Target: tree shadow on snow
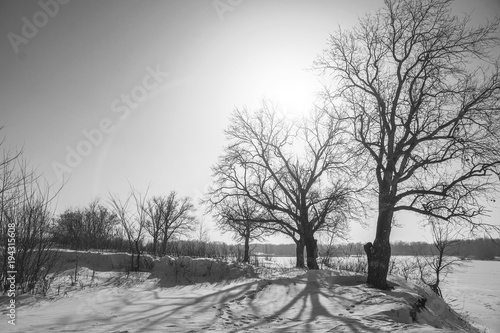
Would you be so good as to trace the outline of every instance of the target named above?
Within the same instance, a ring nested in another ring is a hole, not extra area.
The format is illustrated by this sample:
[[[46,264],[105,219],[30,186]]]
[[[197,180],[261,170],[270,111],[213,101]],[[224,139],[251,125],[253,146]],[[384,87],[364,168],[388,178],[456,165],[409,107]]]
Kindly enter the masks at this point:
[[[192,286],[181,286],[169,288],[157,288],[150,290],[139,290],[135,295],[133,288],[119,295],[121,300],[117,301],[116,297],[100,300],[98,292],[92,304],[87,304],[91,308],[95,307],[99,313],[93,317],[72,318],[62,317],[50,327],[62,325],[75,327],[83,331],[89,331],[98,327],[99,331],[112,331],[126,330],[146,332],[156,331],[175,332],[187,332],[202,329],[206,331],[224,331],[237,332],[261,329],[274,332],[287,332],[294,329],[301,331],[311,331],[320,327],[326,331],[336,332],[340,326],[352,332],[379,332],[379,327],[369,327],[360,321],[360,317],[348,311],[353,307],[353,293],[363,293],[364,279],[348,276],[335,276],[325,271],[310,271],[292,278],[258,279],[250,281],[213,284],[200,284],[198,289]],[[267,299],[279,291],[280,295],[275,302]]]

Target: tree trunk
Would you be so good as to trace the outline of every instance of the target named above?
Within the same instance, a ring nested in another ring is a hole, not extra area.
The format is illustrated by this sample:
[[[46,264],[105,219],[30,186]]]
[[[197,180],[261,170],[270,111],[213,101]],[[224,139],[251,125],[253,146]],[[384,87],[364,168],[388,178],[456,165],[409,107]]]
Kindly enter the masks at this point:
[[[439,249],[439,254],[438,263],[435,271],[436,273],[436,280],[434,284],[430,286],[433,291],[440,297],[442,297],[441,291],[439,286],[440,282],[440,273],[443,268],[443,263],[444,249]]]
[[[131,251],[131,255],[130,270],[133,271],[134,269],[134,252],[132,247]]]
[[[249,255],[249,240],[250,236],[248,234],[246,237],[245,235],[244,250],[244,255],[243,262],[245,263],[249,263],[250,260]]]
[[[302,237],[301,235],[300,239],[295,241],[296,245],[296,267],[299,268],[305,268],[304,255],[304,249],[305,245]]]
[[[389,241],[392,223],[393,211],[393,206],[385,204],[379,204],[379,213],[377,225],[376,237],[373,244],[370,242],[364,245],[364,249],[367,255],[368,263],[368,272],[367,283],[379,289],[383,290],[388,289],[387,278],[391,253],[391,249]]]
[[[153,240],[153,255],[156,256],[158,255],[157,250],[157,237],[154,237]]]
[[[317,263],[317,241],[312,234],[310,235],[306,235],[305,239],[305,244],[307,255],[307,265],[308,269],[319,269],[319,267]]]
[[[140,254],[139,241],[135,241],[135,245],[137,253],[137,257],[135,271],[137,271],[137,273],[140,269]]]
[[[165,225],[165,229],[163,231],[163,236],[162,249],[162,255],[166,255],[166,251],[168,238],[168,229]]]

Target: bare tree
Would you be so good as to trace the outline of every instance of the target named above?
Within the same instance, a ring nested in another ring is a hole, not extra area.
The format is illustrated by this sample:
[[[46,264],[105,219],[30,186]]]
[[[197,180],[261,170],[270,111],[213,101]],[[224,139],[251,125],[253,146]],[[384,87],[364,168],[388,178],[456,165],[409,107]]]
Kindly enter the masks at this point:
[[[23,291],[33,290],[36,284],[43,282],[55,266],[58,254],[54,248],[50,232],[53,213],[51,206],[52,200],[56,197],[60,189],[54,192],[50,185],[43,182],[35,172],[28,169],[27,163],[22,160],[19,154],[12,155],[7,153],[4,160],[0,164],[1,175],[0,202],[0,238],[5,241],[0,254],[0,260],[2,264],[2,270],[0,274],[0,279],[4,285],[8,278],[12,278],[11,272],[15,272],[15,283],[21,286]]]
[[[267,102],[263,102],[262,107],[254,113],[250,113],[245,110],[235,110],[230,120],[230,125],[226,132],[229,144],[218,163],[213,167],[215,182],[209,194],[210,205],[216,206],[231,197],[245,196],[268,212],[264,218],[255,222],[278,224],[286,234],[295,236],[298,245],[304,245],[307,251],[307,266],[311,269],[317,269],[317,243],[314,234],[337,220],[336,215],[350,214],[353,210],[349,198],[352,193],[348,179],[345,175],[344,170],[347,161],[342,149],[344,145],[342,132],[323,110],[314,110],[309,119],[299,123],[289,123],[284,119],[277,116],[276,108]]]
[[[264,216],[266,213],[263,208],[244,196],[235,196],[229,197],[224,201],[218,204],[212,211],[217,220],[217,224],[220,229],[226,232],[231,232],[235,234],[236,241],[243,241],[244,245],[244,251],[243,262],[249,263],[250,259],[250,240],[258,241],[275,232],[265,228],[265,225],[255,221],[266,219]]]
[[[461,234],[460,230],[456,230],[456,226],[445,221],[441,221],[437,219],[431,218],[430,223],[433,240],[433,246],[437,252],[435,256],[417,256],[417,260],[420,273],[420,277],[421,281],[430,287],[438,296],[442,297],[442,293],[440,287],[440,283],[446,275],[453,271],[456,267],[463,266],[464,262],[455,255],[457,254],[453,252],[460,241],[457,237]]]
[[[332,116],[342,123],[350,124],[350,132],[353,143],[352,152],[358,155],[359,164],[367,166],[367,178],[378,197],[378,214],[375,240],[365,245],[369,265],[367,282],[378,288],[386,289],[391,250],[389,241],[394,213],[404,210],[468,225],[472,228],[492,229],[498,227],[482,224],[478,218],[487,212],[481,200],[489,195],[498,185],[500,146],[500,81],[498,62],[489,59],[492,48],[498,45],[498,20],[479,27],[469,27],[469,16],[461,19],[451,14],[451,0],[385,0],[385,7],[378,12],[360,19],[359,25],[350,31],[339,30],[330,36],[329,47],[314,65],[333,78],[336,90],[325,94],[333,106]]]
[[[140,258],[142,250],[142,244],[145,232],[144,227],[146,224],[147,216],[146,212],[143,208],[145,207],[147,192],[143,195],[137,191],[131,188],[131,196],[133,199],[135,207],[133,209],[136,228],[134,232],[136,236],[134,239],[134,244],[135,250],[137,254],[137,259],[135,268],[136,272],[140,270]]]
[[[111,240],[114,235],[115,228],[118,223],[117,217],[112,213],[96,199],[91,202],[85,209],[69,209],[62,213],[55,221],[52,233],[55,241],[62,246],[68,246],[74,249],[100,249],[110,245]]]
[[[206,220],[200,219],[202,220],[199,220],[196,226],[196,229],[194,230],[196,239],[201,243],[205,243],[210,241],[210,237],[209,234],[210,228],[205,221]]]
[[[84,249],[85,238],[83,235],[84,231],[84,227],[83,223],[84,219],[84,212],[80,209],[67,209],[56,218],[52,232],[54,241],[60,246],[66,247],[77,250]]]
[[[142,244],[144,237],[144,233],[146,221],[146,213],[144,209],[145,205],[145,197],[131,187],[130,192],[123,202],[118,195],[110,193],[109,201],[113,212],[115,213],[125,233],[129,245],[129,249],[131,253],[131,269],[135,271],[140,271],[140,260],[142,249]],[[137,259],[134,261],[135,254]]]
[[[321,262],[320,265],[323,266],[331,267],[332,265],[332,258],[335,253],[337,249],[336,250],[335,244],[337,240],[337,236],[333,233],[322,233],[319,238],[320,242],[322,246]]]
[[[17,152],[10,150],[2,149],[2,158],[0,161],[1,183],[0,192],[0,196],[2,203],[6,204],[9,196],[10,191],[14,190],[21,186],[23,182],[23,177],[18,172],[18,162],[22,155],[22,151]],[[3,140],[0,143],[1,147],[4,142]],[[0,126],[0,130],[4,129]]]
[[[305,259],[304,255],[305,245],[304,236],[298,232],[298,229],[294,226],[298,225],[291,218],[287,217],[282,214],[277,218],[272,212],[270,215],[272,217],[268,220],[263,220],[266,222],[262,224],[262,220],[258,220],[264,227],[272,232],[277,233],[275,232],[281,233],[291,238],[295,244],[296,248],[296,268],[305,268]]]
[[[158,256],[158,243],[161,238],[163,228],[162,227],[164,207],[164,201],[158,197],[154,197],[147,200],[146,205],[144,208],[148,217],[145,226],[146,230],[152,238],[153,244],[153,254]]]
[[[158,251],[157,246],[161,238],[162,241],[161,254],[166,254],[167,244],[169,240],[176,236],[186,235],[194,230],[194,225],[195,219],[193,215],[194,211],[194,206],[189,197],[179,197],[174,190],[167,197],[161,196],[153,197],[149,199],[144,207],[147,217],[146,229],[153,239],[153,250],[156,256]]]
[[[7,213],[11,207],[14,207],[19,198],[20,194],[19,188],[23,185],[23,180],[17,169],[18,164],[18,160],[21,156],[22,152],[15,152],[11,150],[2,149],[2,158],[0,161],[0,212],[0,235],[2,240],[12,239],[12,237],[8,237],[8,220]],[[4,247],[1,254],[3,271],[0,275],[2,284],[5,285],[6,276],[4,272],[8,271],[7,267],[9,255],[8,250],[9,245]],[[3,146],[5,140],[1,140],[0,146]],[[0,129],[2,130],[3,126]]]
[[[113,236],[116,227],[118,223],[117,216],[109,211],[108,208],[101,204],[100,199],[95,199],[90,203],[85,211],[85,214],[87,222],[87,235],[89,247],[97,249],[102,249],[109,243]]]

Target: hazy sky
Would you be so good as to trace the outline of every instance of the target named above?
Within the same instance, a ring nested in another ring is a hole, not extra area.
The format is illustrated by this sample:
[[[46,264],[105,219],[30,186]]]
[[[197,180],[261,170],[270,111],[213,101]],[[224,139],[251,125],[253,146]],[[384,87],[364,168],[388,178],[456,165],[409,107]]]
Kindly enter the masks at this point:
[[[199,199],[211,181],[211,167],[225,144],[223,131],[227,126],[228,116],[235,107],[255,107],[264,95],[278,102],[286,113],[297,114],[309,111],[318,87],[316,74],[308,71],[315,57],[325,48],[328,34],[338,27],[347,28],[360,16],[381,6],[382,1],[367,0],[281,1],[264,0],[150,1],[44,0],[38,1],[0,0],[0,121],[5,127],[0,133],[6,139],[2,148],[24,149],[25,157],[56,187],[62,175],[69,179],[60,194],[57,210],[86,205],[94,198],[106,199],[109,191],[125,195],[130,183],[143,192],[150,185],[149,194],[166,194],[172,190]],[[477,22],[500,12],[500,0],[461,0],[455,4],[458,12],[474,10],[473,17]],[[398,220],[406,228],[393,230],[393,240],[420,240],[423,234],[414,219],[402,214]],[[353,225],[352,241],[368,241],[374,239],[374,230]],[[500,221],[498,207],[488,221]],[[211,239],[220,239],[216,231]]]

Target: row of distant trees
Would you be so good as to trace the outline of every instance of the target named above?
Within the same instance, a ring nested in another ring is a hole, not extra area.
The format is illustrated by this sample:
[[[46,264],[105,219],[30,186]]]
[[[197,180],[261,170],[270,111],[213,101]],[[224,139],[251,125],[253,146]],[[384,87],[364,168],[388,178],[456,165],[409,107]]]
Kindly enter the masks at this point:
[[[458,239],[450,250],[449,255],[464,258],[482,260],[493,260],[497,257],[500,257],[500,239],[482,238],[478,238],[476,239]],[[436,255],[437,251],[431,244],[422,242],[412,242],[408,243],[398,242],[393,244],[392,245],[392,250],[394,255],[415,255],[419,254],[424,255]]]
[[[195,209],[190,197],[182,197],[173,191],[166,196],[154,196],[148,197],[131,188],[130,192],[124,199],[115,194],[110,194],[107,204],[97,200],[92,201],[88,207],[83,208],[69,209],[55,218],[52,228],[53,240],[59,246],[79,250],[121,249],[125,248],[131,255],[131,266],[135,271],[140,269],[141,256],[146,246],[151,254],[158,256],[167,254],[167,245],[171,240],[180,238],[194,232],[197,226],[194,215]]]
[[[474,239],[458,239],[447,255],[470,259],[483,260],[493,260],[497,257],[500,257],[500,239],[482,238]],[[437,250],[432,243],[422,242],[407,242],[399,241],[391,244],[392,255],[399,256],[414,256],[418,255],[431,256],[438,254]],[[319,243],[319,255],[323,256],[327,253],[332,256],[359,256],[364,254],[363,243],[351,243],[334,244],[329,250],[327,244]],[[250,245],[253,253],[266,254],[274,256],[282,256],[291,257],[295,256],[295,244],[271,244],[255,243]]]

